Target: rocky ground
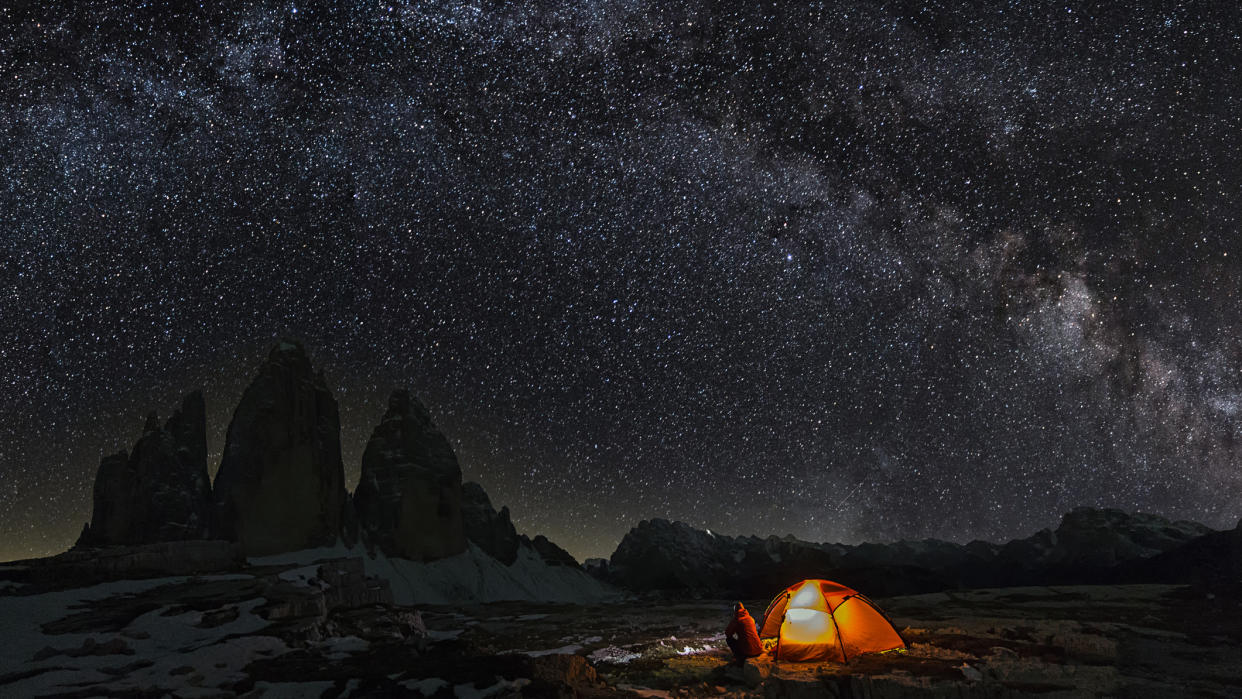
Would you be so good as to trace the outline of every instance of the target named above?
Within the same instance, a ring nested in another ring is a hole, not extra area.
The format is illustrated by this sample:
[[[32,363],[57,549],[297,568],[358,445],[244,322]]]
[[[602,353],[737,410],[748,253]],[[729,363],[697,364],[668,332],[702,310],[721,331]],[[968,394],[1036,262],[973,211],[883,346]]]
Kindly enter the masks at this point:
[[[911,645],[908,651],[860,658],[846,665],[755,662],[745,672],[727,668],[721,633],[731,601],[642,601],[584,606],[505,603],[460,607],[401,608],[384,601],[384,590],[362,576],[360,564],[340,561],[319,565],[253,566],[232,574],[103,582],[79,588],[24,577],[18,568],[0,566],[0,626],[6,646],[0,657],[0,696],[437,696],[458,698],[496,696],[801,696],[886,697],[1239,696],[1242,692],[1242,597],[1238,590],[1159,586],[1031,587],[908,596],[878,600]],[[762,610],[767,600],[749,600],[751,609]]]

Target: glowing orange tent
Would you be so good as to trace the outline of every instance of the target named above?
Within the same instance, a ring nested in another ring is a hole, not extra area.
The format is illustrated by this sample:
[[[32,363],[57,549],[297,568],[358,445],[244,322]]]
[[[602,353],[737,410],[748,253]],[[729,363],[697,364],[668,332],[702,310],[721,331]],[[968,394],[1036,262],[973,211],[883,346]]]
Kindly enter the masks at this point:
[[[773,654],[777,660],[809,661],[814,660],[837,660],[844,662],[858,654],[906,648],[906,644],[887,618],[874,603],[853,589],[831,581],[811,579],[794,584],[778,595],[767,608],[759,632],[761,639],[777,639]]]

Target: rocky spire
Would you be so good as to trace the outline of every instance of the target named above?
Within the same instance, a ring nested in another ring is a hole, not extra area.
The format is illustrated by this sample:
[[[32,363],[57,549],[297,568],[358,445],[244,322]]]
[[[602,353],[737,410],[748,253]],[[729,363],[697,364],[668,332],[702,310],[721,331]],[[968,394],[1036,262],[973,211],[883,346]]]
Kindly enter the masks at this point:
[[[509,509],[505,506],[497,513],[482,486],[474,482],[466,482],[463,487],[463,520],[467,538],[489,555],[509,566],[516,561],[521,540],[511,520]]]
[[[246,555],[262,555],[332,544],[341,534],[348,504],[341,455],[338,405],[327,387],[323,374],[314,372],[303,345],[298,341],[283,340],[275,346],[244,393],[229,425],[223,457],[214,488],[222,535],[240,542]]]
[[[129,454],[123,451],[104,458],[97,473],[94,491],[92,519],[78,543],[85,545],[135,544],[208,538],[213,534],[210,488],[206,464],[207,454],[204,399],[201,392],[195,391],[184,398],[181,406],[162,427],[154,413],[148,415],[142,436]]]
[[[368,545],[378,547],[389,555],[418,560],[430,560],[459,553],[467,549],[462,520],[461,469],[448,439],[434,425],[426,408],[406,390],[397,390],[390,396],[387,409],[380,423],[376,426],[363,454],[360,481],[354,495],[354,503],[361,531]]]

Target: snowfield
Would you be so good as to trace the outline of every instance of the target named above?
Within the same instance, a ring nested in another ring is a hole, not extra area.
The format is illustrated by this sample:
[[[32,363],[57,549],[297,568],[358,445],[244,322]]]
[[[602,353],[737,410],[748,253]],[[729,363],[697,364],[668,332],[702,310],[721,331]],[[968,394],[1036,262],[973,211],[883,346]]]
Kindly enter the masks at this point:
[[[369,556],[362,547],[349,548],[339,542],[334,546],[248,559],[255,565],[293,565],[309,566],[316,561],[334,558],[362,557],[368,575],[385,579],[390,583],[395,603],[403,605],[442,605],[516,601],[588,604],[620,600],[619,592],[585,573],[580,568],[548,565],[532,548],[519,548],[517,561],[507,567],[470,542],[467,552],[432,562],[416,562],[382,555]]]
[[[285,652],[288,647],[279,638],[254,634],[269,625],[252,611],[266,601],[259,597],[237,606],[235,620],[208,628],[201,625],[203,615],[198,612],[171,613],[167,605],[133,618],[118,631],[46,633],[45,626],[77,614],[89,615],[95,604],[109,599],[131,597],[169,585],[189,582],[187,576],[133,581],[118,581],[80,589],[26,596],[0,596],[0,628],[6,648],[0,655],[0,677],[21,677],[0,687],[4,696],[33,696],[62,693],[84,686],[106,687],[111,692],[171,691],[181,696],[214,696],[219,693],[209,688],[245,678],[241,670],[256,657]],[[220,582],[252,579],[243,575],[218,575],[199,578],[203,582]]]

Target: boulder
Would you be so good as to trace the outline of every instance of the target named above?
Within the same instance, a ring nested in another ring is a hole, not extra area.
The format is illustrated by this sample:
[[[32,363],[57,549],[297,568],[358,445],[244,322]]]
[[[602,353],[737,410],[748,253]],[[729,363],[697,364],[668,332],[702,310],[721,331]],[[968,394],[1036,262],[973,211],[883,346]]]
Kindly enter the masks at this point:
[[[524,659],[526,672],[520,673],[530,677],[529,695],[553,697],[616,696],[616,692],[607,692],[605,684],[591,664],[583,657],[571,654],[550,654]]]
[[[130,453],[122,452],[103,458],[97,473],[94,489],[92,520],[84,530],[78,543],[83,546],[151,543],[209,538],[213,532],[213,512],[208,474],[204,400],[201,392],[195,391],[184,398],[181,405],[162,426],[153,412],[148,416],[143,434]]]
[[[488,495],[478,483],[468,482],[462,485],[462,514],[464,530],[467,538],[490,556],[509,566],[516,560],[521,541],[511,520],[508,508],[503,506],[499,512],[494,509]]]
[[[433,560],[463,552],[466,548],[466,535],[463,527],[461,469],[448,439],[434,425],[426,408],[404,389],[392,393],[382,421],[376,426],[363,454],[360,481],[354,495],[354,504],[360,530],[368,546],[377,547],[388,555],[415,560]]]
[[[344,486],[338,407],[321,372],[315,373],[301,343],[285,340],[275,346],[244,393],[229,425],[222,461],[214,486],[221,534],[239,542],[247,555],[265,555],[333,544],[342,534],[349,502]]]
[[[740,666],[731,662],[714,668],[708,675],[706,679],[710,682],[718,683],[722,685],[740,685],[752,688],[758,687],[763,682],[764,678],[759,668],[754,664],[749,662]]]
[[[352,608],[373,604],[393,604],[393,597],[389,583],[385,578],[367,576],[363,560],[356,557],[327,560],[318,567],[318,578],[324,582],[323,590],[326,606],[330,610],[340,607]]]

